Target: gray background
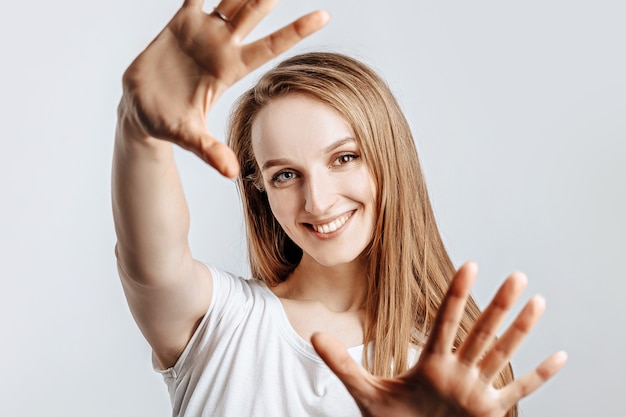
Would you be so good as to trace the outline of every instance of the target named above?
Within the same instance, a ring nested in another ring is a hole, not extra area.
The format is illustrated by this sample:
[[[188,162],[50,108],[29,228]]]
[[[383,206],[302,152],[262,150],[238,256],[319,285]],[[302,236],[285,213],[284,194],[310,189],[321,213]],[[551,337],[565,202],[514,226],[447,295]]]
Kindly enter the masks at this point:
[[[325,8],[334,16],[329,26],[302,44],[297,50],[327,49],[350,53],[373,65],[390,83],[413,126],[441,230],[455,263],[475,258],[482,270],[474,293],[483,307],[506,273],[519,269],[527,272],[531,281],[525,297],[542,292],[549,302],[546,316],[512,362],[518,373],[526,372],[539,360],[556,349],[567,348],[571,360],[561,374],[520,406],[526,416],[557,416],[624,415],[623,384],[626,307],[621,301],[624,293],[626,146],[626,56],[624,52],[626,6],[621,1],[430,1],[284,0],[251,38],[255,38],[312,9]],[[113,248],[115,242],[109,198],[109,179],[116,110],[123,70],[159,31],[179,5],[179,1],[115,0],[103,2],[33,0],[0,4],[0,107],[2,146],[0,153],[0,250],[1,264],[0,305],[0,393],[2,416],[169,416],[169,402],[164,384],[150,368],[149,349],[129,314],[116,273]],[[196,257],[240,273],[246,271],[239,204],[235,188],[194,157],[177,152],[192,215],[192,244]],[[258,72],[231,89],[208,120],[211,129],[222,137],[226,116],[234,98],[258,76]]]

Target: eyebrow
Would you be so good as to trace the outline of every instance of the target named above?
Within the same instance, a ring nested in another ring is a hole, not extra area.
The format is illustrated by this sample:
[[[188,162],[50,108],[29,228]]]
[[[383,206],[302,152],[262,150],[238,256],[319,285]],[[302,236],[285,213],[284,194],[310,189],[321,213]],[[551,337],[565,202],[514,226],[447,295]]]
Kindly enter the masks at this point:
[[[354,138],[350,137],[345,137],[331,144],[322,150],[325,153],[331,153],[336,149],[348,143],[356,142]],[[292,162],[286,158],[279,158],[277,159],[272,159],[265,162],[261,167],[261,171],[264,171],[268,169],[277,166],[284,165],[288,165]]]

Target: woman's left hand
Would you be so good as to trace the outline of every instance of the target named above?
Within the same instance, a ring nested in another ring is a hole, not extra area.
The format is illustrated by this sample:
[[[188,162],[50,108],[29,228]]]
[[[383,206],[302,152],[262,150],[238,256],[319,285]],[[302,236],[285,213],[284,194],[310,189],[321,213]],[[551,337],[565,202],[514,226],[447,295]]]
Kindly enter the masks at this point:
[[[485,311],[481,315],[460,347],[455,352],[453,345],[463,311],[478,269],[474,263],[467,263],[456,273],[438,313],[429,338],[415,366],[395,379],[384,379],[373,376],[354,361],[340,342],[325,334],[319,333],[313,335],[312,342],[318,353],[344,384],[357,403],[364,416],[477,417],[501,417],[521,399],[532,393],[560,370],[566,362],[567,356],[564,351],[555,353],[530,372],[516,379],[501,389],[494,388],[493,383],[500,371],[505,367],[516,350],[537,322],[544,310],[545,302],[539,295],[531,298],[508,329],[500,338],[496,339],[496,333],[506,315],[520,295],[526,284],[526,277],[520,273],[514,273],[504,282]]]

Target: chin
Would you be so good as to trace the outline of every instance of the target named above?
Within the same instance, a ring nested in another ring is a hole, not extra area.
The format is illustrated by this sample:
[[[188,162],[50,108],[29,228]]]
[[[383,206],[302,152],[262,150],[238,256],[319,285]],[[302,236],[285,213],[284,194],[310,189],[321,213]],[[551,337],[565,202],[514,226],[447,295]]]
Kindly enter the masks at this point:
[[[356,263],[361,263],[365,260],[361,255],[363,251],[357,252],[352,251],[343,253],[341,252],[335,251],[328,254],[314,254],[309,255],[312,260],[318,264],[323,267],[329,268],[347,266]]]

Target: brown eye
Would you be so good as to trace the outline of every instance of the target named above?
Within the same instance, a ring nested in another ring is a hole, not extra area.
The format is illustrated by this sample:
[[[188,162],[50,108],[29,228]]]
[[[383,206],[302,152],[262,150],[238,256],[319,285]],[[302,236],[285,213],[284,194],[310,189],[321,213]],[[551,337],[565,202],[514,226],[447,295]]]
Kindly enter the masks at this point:
[[[336,158],[334,163],[332,164],[335,165],[344,165],[349,163],[358,158],[359,158],[359,156],[355,154],[351,153],[344,153],[346,154],[342,154]]]

